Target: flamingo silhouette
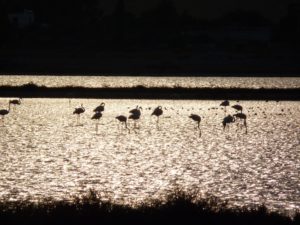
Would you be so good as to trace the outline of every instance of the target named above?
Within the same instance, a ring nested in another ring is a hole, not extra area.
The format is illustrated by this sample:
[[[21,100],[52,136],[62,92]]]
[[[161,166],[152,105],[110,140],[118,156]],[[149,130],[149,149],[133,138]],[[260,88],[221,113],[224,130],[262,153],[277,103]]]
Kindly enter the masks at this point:
[[[7,109],[1,109],[0,112],[1,120],[4,121],[4,119],[5,115],[9,114],[10,110],[10,107],[11,103],[9,103],[8,111]]]
[[[135,109],[130,110],[129,113],[136,115],[140,115],[139,116],[141,115],[141,109],[143,108],[137,105]]]
[[[134,128],[138,128],[136,126],[136,121],[140,119],[141,113],[141,111],[142,107],[140,107],[137,105],[135,109],[130,110],[130,111],[128,112],[132,114],[127,118],[134,120]]]
[[[84,109],[83,104],[81,104],[81,106],[77,108],[75,108],[75,111],[74,109],[73,114],[77,114],[77,123],[79,123],[80,118],[80,114],[84,113],[85,111],[85,107]]]
[[[103,102],[92,111],[97,112],[103,112],[104,110],[105,103]]]
[[[223,126],[223,130],[225,131],[225,129],[227,126],[229,130],[229,124],[235,122],[235,118],[233,116],[229,115],[225,117],[224,118],[222,122]]]
[[[96,112],[92,117],[91,119],[93,120],[97,120],[96,127],[96,132],[98,132],[98,127],[99,121],[102,116],[102,113],[100,112]]]
[[[224,111],[226,117],[226,107],[230,105],[229,101],[227,100],[223,101],[220,105],[220,106],[224,106]]]
[[[195,121],[196,121],[198,125],[197,124],[197,129],[199,129],[199,135],[201,138],[201,131],[200,127],[201,117],[199,115],[195,114],[192,114],[188,117],[190,118]]]
[[[130,130],[127,126],[127,117],[122,115],[119,116],[115,117],[120,123],[124,123],[125,124],[125,128],[129,130],[130,133]]]
[[[9,100],[9,104],[16,105],[20,105],[21,103],[22,98],[17,99]]]
[[[136,121],[140,119],[140,114],[132,114],[127,118],[134,120],[134,128],[138,128],[136,126]]]
[[[162,107],[160,106],[159,106],[155,108],[151,115],[151,116],[155,115],[157,118],[157,125],[159,121],[159,118],[163,113]]]
[[[98,120],[99,121],[102,116],[102,113],[100,112],[96,112],[92,117],[91,119],[94,120]]]
[[[239,120],[243,120],[243,126],[244,126],[246,130],[245,134],[247,134],[247,124],[246,119],[247,121],[247,115],[243,113],[238,113],[233,115],[234,118],[238,118]]]
[[[241,112],[242,114],[243,108],[241,105],[235,104],[237,105],[233,105],[232,108],[236,109],[236,110]]]

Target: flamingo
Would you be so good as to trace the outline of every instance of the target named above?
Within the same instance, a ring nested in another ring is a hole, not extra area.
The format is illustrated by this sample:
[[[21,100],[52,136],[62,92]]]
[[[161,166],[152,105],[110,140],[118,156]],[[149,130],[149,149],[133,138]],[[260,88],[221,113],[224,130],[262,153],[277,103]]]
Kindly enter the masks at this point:
[[[99,121],[102,116],[102,113],[100,112],[96,112],[92,117],[91,119],[93,120],[97,120],[96,127],[96,132],[98,132],[98,125]]]
[[[17,99],[9,100],[9,104],[18,105],[22,104],[21,103],[22,98]]]
[[[77,108],[75,108],[75,111],[74,109],[73,114],[77,114],[77,123],[78,123],[80,118],[80,114],[84,113],[85,111],[85,107],[84,109],[83,104],[81,104],[81,106]]]
[[[155,108],[151,115],[151,116],[155,115],[157,118],[157,125],[159,121],[159,115],[160,117],[163,113],[162,107],[161,106],[157,106],[159,107]]]
[[[232,108],[236,109],[236,110],[241,112],[242,114],[243,108],[241,105],[235,104],[237,105],[233,105]]]
[[[199,115],[195,114],[192,114],[188,117],[190,118],[195,121],[196,121],[198,125],[197,128],[198,128],[200,133],[199,134],[201,138],[201,131],[200,127],[201,117]]]
[[[245,134],[246,133],[247,135],[247,124],[246,119],[247,121],[247,115],[243,113],[238,113],[233,115],[234,118],[239,118],[237,119],[243,120],[243,125],[245,126],[246,130]]]
[[[229,115],[225,117],[224,118],[222,122],[223,126],[223,129],[224,131],[227,126],[229,130],[229,124],[235,122],[235,118],[233,116]]]
[[[94,120],[98,120],[99,121],[102,116],[102,113],[100,112],[96,112],[92,117],[91,119]]]
[[[12,104],[9,103],[8,111],[7,109],[1,109],[0,112],[0,116],[2,117],[1,120],[4,121],[4,119],[5,115],[9,114],[10,110],[10,105]]]
[[[130,111],[128,112],[132,114],[127,118],[132,119],[134,120],[134,126],[136,129],[136,121],[140,119],[141,113],[141,111],[142,107],[140,107],[137,105],[135,109],[130,110]]]
[[[105,103],[103,101],[102,103],[92,111],[97,112],[103,112],[104,110]]]
[[[140,116],[141,115],[141,111],[142,107],[140,107],[137,105],[135,109],[130,110],[129,113],[131,113],[131,114]]]
[[[129,117],[129,119],[131,119],[135,121],[139,120],[140,118],[140,114],[131,114]],[[136,126],[136,122],[135,122],[134,126]]]
[[[230,104],[228,100],[223,101],[220,105],[220,106],[224,106],[224,107],[225,117],[226,115],[226,106],[229,106]]]
[[[130,130],[127,126],[127,117],[122,115],[119,116],[115,117],[120,123],[124,123],[125,124],[125,128],[129,130],[130,133]]]

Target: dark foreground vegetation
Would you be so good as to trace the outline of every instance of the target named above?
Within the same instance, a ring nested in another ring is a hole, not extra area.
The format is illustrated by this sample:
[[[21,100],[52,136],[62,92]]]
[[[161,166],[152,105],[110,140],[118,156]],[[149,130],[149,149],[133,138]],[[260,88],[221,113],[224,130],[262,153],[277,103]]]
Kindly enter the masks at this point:
[[[96,192],[91,190],[87,195],[80,198],[75,197],[73,201],[67,201],[63,200],[59,201],[49,199],[41,202],[35,203],[28,201],[11,202],[3,200],[0,204],[0,218],[1,224],[13,225],[16,224],[73,224],[75,225],[80,224],[199,224],[242,225],[266,225],[270,224],[279,225],[284,224],[293,225],[300,224],[300,213],[296,214],[294,219],[274,212],[268,212],[265,206],[261,206],[253,209],[239,208],[229,208],[226,202],[221,201],[214,197],[199,200],[195,202],[193,194],[189,195],[179,191],[176,191],[167,198],[166,201],[154,201],[134,207],[123,205],[114,204],[109,201],[102,201],[100,195]]]
[[[0,86],[0,97],[34,97],[61,98],[92,98],[115,99],[206,99],[210,100],[227,99],[254,100],[300,100],[300,93],[299,88],[287,89],[266,89],[262,88],[258,89],[242,88],[192,88],[172,87],[174,88],[165,87],[161,88],[138,86],[131,88],[97,88],[75,87],[71,86],[63,87],[51,87],[39,86],[33,83],[29,83],[21,86]]]

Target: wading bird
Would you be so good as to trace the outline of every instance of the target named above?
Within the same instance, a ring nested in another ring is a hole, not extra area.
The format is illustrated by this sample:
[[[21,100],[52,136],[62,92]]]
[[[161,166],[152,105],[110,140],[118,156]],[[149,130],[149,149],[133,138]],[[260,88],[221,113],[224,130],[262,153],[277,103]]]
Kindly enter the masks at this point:
[[[97,112],[103,112],[104,110],[105,103],[103,102],[92,111]]]
[[[230,105],[229,101],[227,100],[223,101],[220,105],[220,106],[224,106],[224,107],[225,117],[226,115],[226,107]]]
[[[236,109],[236,110],[241,112],[242,114],[243,108],[241,105],[235,104],[237,105],[233,105],[232,108]]]
[[[20,105],[21,103],[22,98],[17,99],[9,100],[9,104],[16,105]]]
[[[115,117],[120,123],[124,123],[125,124],[125,128],[129,130],[130,133],[130,130],[127,126],[127,117],[122,115],[119,116]]]
[[[242,127],[243,126],[244,126],[246,130],[245,134],[247,134],[247,121],[246,123],[247,118],[246,114],[242,113],[238,113],[233,115],[234,118],[238,118],[238,119],[243,121]]]
[[[201,131],[200,127],[201,117],[200,116],[195,114],[192,114],[188,117],[190,118],[195,121],[196,121],[198,125],[197,124],[197,129],[199,129],[199,133],[200,131],[199,136],[201,136]]]
[[[130,110],[130,111],[128,112],[132,114],[127,118],[130,119],[134,120],[134,128],[138,128],[136,126],[136,121],[140,119],[141,113],[141,109],[143,108],[137,105],[135,109]]]
[[[91,119],[93,120],[97,120],[96,127],[96,132],[98,132],[98,125],[99,121],[102,116],[102,113],[100,112],[96,112],[92,117]]]
[[[141,115],[141,111],[142,107],[140,107],[137,105],[135,109],[130,110],[129,113],[131,113],[131,114],[140,116]]]
[[[151,115],[151,116],[155,115],[157,118],[157,125],[159,121],[159,118],[163,113],[162,107],[160,106],[159,106],[155,108]]]
[[[9,103],[8,111],[7,109],[1,109],[0,112],[1,120],[4,121],[5,114],[6,116],[10,111],[10,105],[12,104]]]
[[[81,104],[81,106],[77,108],[75,108],[75,111],[74,109],[73,114],[77,114],[77,123],[79,123],[80,118],[80,114],[84,113],[85,111],[85,107],[84,109],[83,104]]]
[[[229,115],[225,117],[222,122],[223,126],[223,130],[225,131],[225,129],[227,126],[229,130],[229,125],[230,123],[234,123],[235,122],[235,118],[233,116]]]
[[[99,121],[102,116],[102,113],[100,112],[96,112],[92,117],[91,119],[94,120],[98,120]]]
[[[140,119],[140,114],[132,114],[127,118],[134,120],[134,128],[138,128],[136,126],[136,121]]]

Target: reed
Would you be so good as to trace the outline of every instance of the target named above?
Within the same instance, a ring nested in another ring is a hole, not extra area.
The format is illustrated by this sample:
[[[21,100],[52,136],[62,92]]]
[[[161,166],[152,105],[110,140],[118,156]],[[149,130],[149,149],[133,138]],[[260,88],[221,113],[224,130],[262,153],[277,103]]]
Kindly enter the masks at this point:
[[[265,206],[260,206],[252,209],[244,208],[230,208],[226,202],[212,196],[196,200],[193,194],[188,194],[181,191],[175,191],[163,200],[151,200],[139,205],[135,207],[113,203],[112,201],[103,201],[100,194],[91,189],[86,195],[79,197],[75,197],[71,200],[59,200],[47,199],[37,202],[33,202],[28,200],[12,202],[8,200],[2,200],[0,203],[0,218],[1,224],[55,224],[72,224],[76,225],[87,224],[200,224],[241,225],[258,225],[263,224],[279,225],[283,224],[292,225],[300,224],[300,215],[298,212],[293,219],[285,215],[274,212],[269,212]]]

